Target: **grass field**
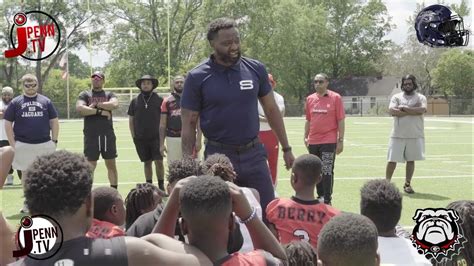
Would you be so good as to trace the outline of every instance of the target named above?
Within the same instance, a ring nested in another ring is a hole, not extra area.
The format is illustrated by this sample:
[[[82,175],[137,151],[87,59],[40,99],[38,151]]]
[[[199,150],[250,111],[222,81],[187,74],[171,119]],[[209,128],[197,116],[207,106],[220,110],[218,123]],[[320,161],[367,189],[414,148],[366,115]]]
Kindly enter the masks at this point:
[[[414,225],[411,218],[417,208],[436,207],[445,207],[450,201],[473,198],[473,117],[455,118],[437,117],[427,117],[425,121],[426,147],[427,160],[416,163],[415,175],[412,184],[416,193],[412,195],[404,194],[402,218],[400,223],[405,226]],[[370,179],[384,177],[388,139],[392,124],[392,119],[388,117],[347,117],[346,122],[346,128],[344,152],[336,159],[334,192],[333,197],[333,206],[341,210],[359,213],[359,207],[360,189],[363,183]],[[128,122],[124,120],[114,122],[117,138],[118,156],[119,190],[124,198],[135,183],[144,182],[143,169],[142,165],[139,161],[128,129]],[[6,217],[12,224],[16,224],[23,215],[19,213],[23,200],[22,190],[18,178],[15,177],[15,186],[5,186],[0,197],[0,205]],[[60,124],[59,148],[81,153],[83,143],[82,136],[82,121],[65,121]],[[285,120],[288,137],[296,156],[307,152],[302,142],[304,119],[289,118]],[[278,175],[279,181],[277,192],[280,197],[288,197],[293,194],[289,181],[290,173],[284,169],[283,162],[280,154]],[[95,176],[94,186],[108,185],[104,161],[99,161]],[[401,190],[405,171],[404,164],[399,164],[392,179]]]

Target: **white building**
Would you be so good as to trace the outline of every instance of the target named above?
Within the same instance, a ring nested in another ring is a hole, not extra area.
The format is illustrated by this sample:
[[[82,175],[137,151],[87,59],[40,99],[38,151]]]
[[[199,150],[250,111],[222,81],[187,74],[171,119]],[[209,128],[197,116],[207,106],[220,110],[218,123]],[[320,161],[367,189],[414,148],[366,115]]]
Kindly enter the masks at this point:
[[[346,113],[347,114],[370,114],[379,115],[387,112],[390,99],[393,95],[401,91],[400,88],[400,83],[401,79],[397,77],[351,77],[342,79],[334,80],[330,82],[329,88],[337,92],[342,96]]]

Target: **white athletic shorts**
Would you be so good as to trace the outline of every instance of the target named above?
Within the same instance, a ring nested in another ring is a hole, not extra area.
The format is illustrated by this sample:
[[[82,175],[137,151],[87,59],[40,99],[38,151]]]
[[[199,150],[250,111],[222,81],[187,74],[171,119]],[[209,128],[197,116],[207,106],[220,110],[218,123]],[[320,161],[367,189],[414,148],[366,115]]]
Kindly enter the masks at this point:
[[[390,162],[394,162],[403,163],[406,161],[417,161],[425,159],[425,147],[424,138],[390,138],[389,144],[388,155],[387,160]]]
[[[32,144],[24,143],[16,140],[15,147],[15,152],[14,159],[12,164],[13,168],[18,170],[25,171],[33,162],[36,158],[40,156],[45,154],[54,152],[56,150],[56,146],[54,142],[50,141],[42,143],[36,144]]]
[[[181,137],[166,137],[166,144],[167,150],[166,155],[168,163],[168,164],[172,161],[176,160],[180,160],[182,157]]]

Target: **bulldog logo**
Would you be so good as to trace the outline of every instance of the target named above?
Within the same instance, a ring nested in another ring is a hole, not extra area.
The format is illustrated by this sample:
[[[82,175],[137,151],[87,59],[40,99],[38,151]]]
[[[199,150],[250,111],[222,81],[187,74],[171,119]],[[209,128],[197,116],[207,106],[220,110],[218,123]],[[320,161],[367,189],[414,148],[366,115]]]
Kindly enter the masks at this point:
[[[416,224],[410,237],[414,246],[420,254],[424,254],[428,260],[433,259],[440,263],[443,258],[450,258],[455,254],[459,252],[465,239],[462,235],[462,233],[458,224],[459,217],[457,213],[453,210],[438,208],[429,208],[425,209],[418,209],[412,219],[415,220]]]

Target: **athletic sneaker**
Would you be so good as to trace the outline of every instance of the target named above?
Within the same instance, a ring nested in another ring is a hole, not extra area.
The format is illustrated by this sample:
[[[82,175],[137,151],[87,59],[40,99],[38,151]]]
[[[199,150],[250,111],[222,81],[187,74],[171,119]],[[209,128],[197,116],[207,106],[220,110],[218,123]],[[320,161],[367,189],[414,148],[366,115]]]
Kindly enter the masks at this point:
[[[29,210],[26,204],[27,203],[24,203],[22,208],[20,209],[20,213],[29,213]]]
[[[412,188],[410,184],[406,183],[405,184],[403,188],[406,193],[411,194],[415,193],[415,192]]]
[[[14,178],[13,175],[9,174],[7,177],[5,185],[13,185]]]

